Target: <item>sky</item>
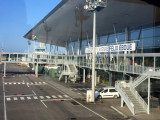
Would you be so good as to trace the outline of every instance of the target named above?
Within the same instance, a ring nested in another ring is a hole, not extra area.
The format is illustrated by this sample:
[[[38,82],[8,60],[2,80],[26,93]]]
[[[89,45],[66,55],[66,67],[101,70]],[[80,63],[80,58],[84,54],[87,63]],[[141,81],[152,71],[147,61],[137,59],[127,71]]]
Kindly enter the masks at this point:
[[[0,0],[0,48],[4,48],[4,52],[27,52],[28,50],[28,41],[26,38],[22,37],[31,29],[53,9],[61,0]],[[32,41],[30,51],[34,50],[33,49],[33,43]]]

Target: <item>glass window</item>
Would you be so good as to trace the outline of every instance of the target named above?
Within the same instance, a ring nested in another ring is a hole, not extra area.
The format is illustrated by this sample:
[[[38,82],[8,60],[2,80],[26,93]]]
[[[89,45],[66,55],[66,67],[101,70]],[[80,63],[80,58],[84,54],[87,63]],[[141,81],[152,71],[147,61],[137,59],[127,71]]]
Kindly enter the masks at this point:
[[[102,92],[106,93],[108,92],[108,89],[107,89]]]
[[[153,28],[149,28],[151,29],[143,29],[142,32],[142,37],[144,38],[149,37],[153,37]]]
[[[155,30],[155,34],[153,35],[158,36],[160,36],[160,26],[158,27],[156,27]]]
[[[131,40],[138,40],[139,34],[140,34],[140,30],[134,30],[136,31],[131,31]]]
[[[100,37],[100,45],[106,45],[107,43],[107,36],[104,36]]]
[[[116,90],[114,89],[110,89],[110,92],[116,92]]]
[[[125,34],[124,33],[120,33],[118,34],[117,35],[117,41],[120,42],[125,41]]]
[[[108,43],[116,43],[115,36],[114,34],[110,35],[109,36]]]

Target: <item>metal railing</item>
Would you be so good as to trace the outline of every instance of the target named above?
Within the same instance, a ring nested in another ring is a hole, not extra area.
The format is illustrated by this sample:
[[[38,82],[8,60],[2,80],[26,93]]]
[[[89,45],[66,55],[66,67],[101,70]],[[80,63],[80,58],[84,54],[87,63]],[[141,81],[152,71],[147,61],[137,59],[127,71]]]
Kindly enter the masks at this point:
[[[117,81],[115,82],[115,87],[118,91],[121,96],[134,116],[135,115],[135,107],[134,105],[129,98],[127,95],[124,90],[124,91],[122,86],[123,84],[121,83],[122,81]],[[121,84],[122,84],[122,85]]]
[[[147,110],[148,105],[147,104],[139,94],[135,89],[131,89],[131,91],[134,95],[140,104],[142,104],[142,105],[145,111],[146,109]],[[135,105],[135,107],[136,107],[136,106]],[[147,112],[148,111],[146,111],[146,112]]]

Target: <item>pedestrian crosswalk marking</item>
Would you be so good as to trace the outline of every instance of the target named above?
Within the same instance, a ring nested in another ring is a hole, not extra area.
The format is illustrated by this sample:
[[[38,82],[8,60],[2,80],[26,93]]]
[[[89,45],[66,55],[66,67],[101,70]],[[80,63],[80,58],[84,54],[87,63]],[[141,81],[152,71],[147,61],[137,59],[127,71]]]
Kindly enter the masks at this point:
[[[58,98],[56,96],[52,95],[53,98]]]
[[[60,95],[58,95],[59,98],[64,98]]]
[[[10,101],[12,99],[10,98],[6,98],[7,101]]]
[[[42,99],[44,99],[44,97],[42,96],[38,96]]]
[[[37,96],[33,96],[34,99],[38,99],[38,97]]]
[[[21,84],[26,84],[24,82]]]
[[[62,95],[67,98],[70,96],[66,95]]]
[[[41,82],[38,83],[41,84]]]
[[[24,97],[20,97],[21,100],[25,100],[25,98]]]
[[[13,98],[14,100],[18,100],[18,98],[16,97]]]
[[[8,83],[11,84],[13,83]]]
[[[50,99],[51,97],[50,96],[46,96],[46,98]]]
[[[19,81],[18,84],[20,84]]]
[[[33,84],[33,82],[30,83]]]
[[[28,100],[31,100],[31,97],[27,97]]]
[[[16,84],[15,82],[14,84]]]
[[[37,82],[34,83],[37,84]]]

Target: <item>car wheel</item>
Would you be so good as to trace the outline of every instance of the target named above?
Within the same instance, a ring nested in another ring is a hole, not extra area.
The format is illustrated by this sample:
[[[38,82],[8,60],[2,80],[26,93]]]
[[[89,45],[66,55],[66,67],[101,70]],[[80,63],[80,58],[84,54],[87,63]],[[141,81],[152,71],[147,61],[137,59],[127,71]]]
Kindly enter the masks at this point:
[[[116,95],[114,95],[114,98],[118,98],[118,96]]]
[[[100,95],[96,98],[101,99],[102,99],[102,96]]]

